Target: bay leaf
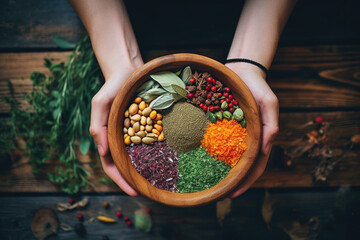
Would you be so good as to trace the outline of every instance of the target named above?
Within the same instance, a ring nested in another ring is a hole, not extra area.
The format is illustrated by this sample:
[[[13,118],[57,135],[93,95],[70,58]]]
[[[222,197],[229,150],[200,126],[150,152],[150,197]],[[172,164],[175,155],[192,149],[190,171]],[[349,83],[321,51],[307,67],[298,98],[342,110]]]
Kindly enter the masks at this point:
[[[167,93],[167,91],[161,88],[153,88],[143,92],[139,93],[138,96],[142,98],[146,103],[150,102],[156,98],[157,97],[163,94]]]
[[[179,86],[175,84],[172,84],[171,86],[174,90],[175,92],[181,96],[186,99],[187,97],[188,91],[186,89]]]
[[[170,86],[173,84],[175,84],[181,87],[185,88],[185,84],[175,73],[168,71],[164,71],[154,74],[152,74],[150,75],[152,79],[153,79],[160,84],[163,88],[169,92],[174,93],[175,93],[175,90]]]
[[[184,68],[181,74],[181,78],[183,82],[187,85],[191,84],[190,83],[190,79],[192,78],[192,71],[190,67],[191,66],[188,66]]]
[[[148,81],[147,81],[139,87],[136,91],[137,93],[144,92],[152,88],[156,83],[154,80],[150,80]]]
[[[172,93],[172,95],[174,99],[174,103],[184,98],[180,95],[176,93]]]
[[[168,108],[175,102],[175,100],[171,93],[167,93],[160,96],[155,99],[150,103],[149,107],[155,110],[160,110]]]
[[[154,88],[147,90],[145,94],[143,95],[161,95],[167,93],[167,91],[161,88]]]

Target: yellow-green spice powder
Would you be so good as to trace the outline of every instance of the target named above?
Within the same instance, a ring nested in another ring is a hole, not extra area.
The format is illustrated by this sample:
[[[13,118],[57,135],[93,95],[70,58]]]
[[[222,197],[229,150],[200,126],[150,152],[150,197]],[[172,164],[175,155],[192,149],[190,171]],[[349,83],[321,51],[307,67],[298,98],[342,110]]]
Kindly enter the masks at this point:
[[[193,150],[189,152],[180,154],[180,159],[178,167],[178,171],[180,179],[177,181],[178,192],[185,193],[201,191],[210,188],[215,185],[220,181],[227,176],[231,168],[228,164],[227,166],[223,161],[216,161],[212,156],[207,153],[205,149],[200,147]]]

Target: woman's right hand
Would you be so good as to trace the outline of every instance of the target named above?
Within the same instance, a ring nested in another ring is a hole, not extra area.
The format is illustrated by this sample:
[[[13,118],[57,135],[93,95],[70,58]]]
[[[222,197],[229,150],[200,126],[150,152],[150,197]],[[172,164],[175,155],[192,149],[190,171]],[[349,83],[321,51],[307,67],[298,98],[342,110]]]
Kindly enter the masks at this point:
[[[115,73],[110,76],[102,87],[98,92],[93,98],[91,104],[91,118],[90,127],[89,131],[97,145],[98,150],[101,160],[103,168],[106,174],[126,193],[131,196],[137,196],[138,194],[124,179],[119,172],[114,163],[112,159],[109,151],[108,136],[108,129],[107,124],[111,106],[114,99],[118,91],[121,87],[125,81],[132,73],[137,67],[129,67]]]

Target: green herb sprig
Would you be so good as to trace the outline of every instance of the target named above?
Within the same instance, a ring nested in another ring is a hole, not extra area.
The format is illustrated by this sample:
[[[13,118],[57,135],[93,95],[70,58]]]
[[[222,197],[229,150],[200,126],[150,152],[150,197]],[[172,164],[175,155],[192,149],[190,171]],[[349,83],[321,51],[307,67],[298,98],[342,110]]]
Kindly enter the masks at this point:
[[[12,107],[10,112],[12,127],[17,130],[17,135],[25,140],[25,155],[28,156],[34,173],[39,173],[50,159],[57,161],[53,170],[47,174],[50,181],[58,185],[65,193],[74,194],[81,190],[89,187],[89,173],[83,166],[76,154],[78,148],[84,155],[90,150],[95,153],[96,146],[89,133],[91,99],[100,88],[103,82],[103,77],[91,46],[89,36],[85,35],[76,45],[67,62],[54,63],[53,59],[45,59],[45,65],[51,72],[50,77],[38,72],[32,73],[30,78],[33,83],[33,90],[24,98],[30,106],[26,109],[22,110],[18,101],[9,98],[5,100]]]

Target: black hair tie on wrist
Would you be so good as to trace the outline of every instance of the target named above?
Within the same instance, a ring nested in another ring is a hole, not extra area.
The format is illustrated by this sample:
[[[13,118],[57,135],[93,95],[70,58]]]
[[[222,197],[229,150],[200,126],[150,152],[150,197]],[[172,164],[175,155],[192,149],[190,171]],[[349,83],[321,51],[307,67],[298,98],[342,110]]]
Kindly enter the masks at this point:
[[[239,62],[244,62],[252,64],[258,67],[264,71],[266,75],[268,74],[268,70],[261,64],[252,60],[243,58],[235,58],[231,59],[227,59],[225,62],[226,65],[226,63]]]

